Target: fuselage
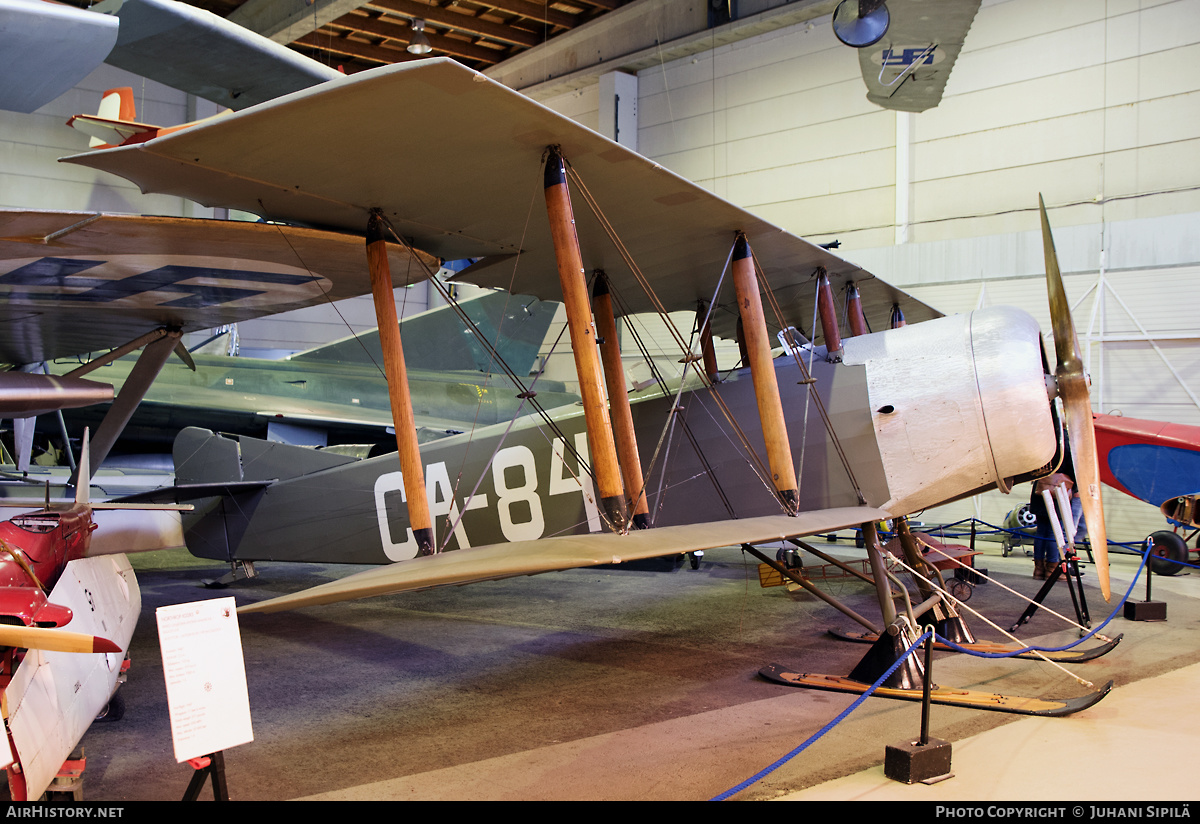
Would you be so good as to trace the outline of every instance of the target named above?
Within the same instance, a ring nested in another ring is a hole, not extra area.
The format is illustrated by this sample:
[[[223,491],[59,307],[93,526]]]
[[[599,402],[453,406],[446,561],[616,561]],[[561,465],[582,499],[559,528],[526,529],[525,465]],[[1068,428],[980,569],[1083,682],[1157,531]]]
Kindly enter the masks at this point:
[[[946,318],[847,340],[842,364],[827,363],[820,348],[776,358],[775,365],[797,476],[801,511],[865,504],[902,514],[997,485],[1005,486],[1051,461],[1056,445],[1040,354],[1040,334],[1034,321],[1017,310],[999,309]],[[577,459],[589,462],[583,414],[574,407],[554,413],[554,430],[536,415],[423,445],[425,478],[438,546],[449,549],[611,529],[599,511],[590,480]],[[248,505],[253,514],[228,549],[230,559],[384,563],[406,560],[416,554],[396,456],[344,463],[290,477],[280,476],[289,446],[242,443],[240,481],[269,481]],[[663,526],[777,514],[784,510],[764,470],[762,432],[749,374],[737,371],[713,388],[639,400],[633,407],[652,525]],[[816,381],[811,395],[796,357],[803,359]]]

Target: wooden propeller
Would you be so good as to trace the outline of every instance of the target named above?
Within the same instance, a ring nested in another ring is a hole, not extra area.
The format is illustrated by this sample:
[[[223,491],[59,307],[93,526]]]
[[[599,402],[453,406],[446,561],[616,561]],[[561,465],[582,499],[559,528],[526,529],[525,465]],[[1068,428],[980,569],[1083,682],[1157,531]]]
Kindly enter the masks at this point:
[[[1084,368],[1076,333],[1062,280],[1053,239],[1044,203],[1039,194],[1039,202],[1051,320],[1057,362],[1055,374],[1059,396],[1062,400],[1078,493],[1081,499],[1099,582],[1104,599],[1109,602],[1111,595],[1106,533],[1100,491],[1100,477],[1090,396],[1090,378]]]

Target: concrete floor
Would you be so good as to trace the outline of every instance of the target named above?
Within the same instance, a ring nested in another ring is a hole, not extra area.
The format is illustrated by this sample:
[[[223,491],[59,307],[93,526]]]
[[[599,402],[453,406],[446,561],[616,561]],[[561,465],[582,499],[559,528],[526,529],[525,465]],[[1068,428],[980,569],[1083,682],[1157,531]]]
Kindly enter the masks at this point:
[[[854,696],[781,687],[757,677],[758,667],[775,661],[808,672],[847,674],[867,648],[831,639],[825,630],[856,626],[813,596],[759,587],[755,565],[733,549],[708,553],[699,570],[579,570],[240,619],[256,740],[226,752],[229,792],[235,800],[331,799],[709,799],[745,781],[812,736],[853,702]],[[934,707],[931,735],[954,742],[953,779],[930,786],[897,784],[881,777],[884,747],[918,735],[920,705],[872,698],[792,761],[735,795],[736,799],[1118,799],[1175,800],[1197,796],[1184,774],[1191,753],[1168,754],[1165,746],[1195,742],[1198,730],[1187,707],[1200,662],[1200,575],[1154,579],[1154,598],[1168,602],[1168,622],[1152,624],[1115,619],[1106,632],[1126,639],[1106,657],[1069,668],[1098,686],[1113,678],[1118,687],[1098,706],[1066,719],[1034,719],[958,708]],[[259,578],[216,593],[196,583],[223,570],[179,552],[139,557],[144,613],[134,640],[124,720],[94,725],[84,741],[88,762],[84,797],[91,801],[171,800],[181,798],[192,770],[174,761],[153,612],[158,606],[231,594],[242,604],[316,585],[357,568],[262,563]],[[933,671],[938,684],[1031,696],[1078,696],[1090,690],[1050,664],[938,654]],[[989,569],[998,582],[977,587],[968,604],[1007,628],[1025,607],[999,584],[1032,596],[1031,562],[1021,557],[1001,558],[998,545],[983,544],[978,566]],[[1065,643],[1078,635],[1043,610],[1019,633],[1022,639]],[[835,581],[826,588],[868,617],[877,614],[872,587],[853,581]],[[1138,561],[1128,556],[1114,559],[1114,605],[1124,593]],[[1110,612],[1086,576],[1095,624]],[[1064,585],[1047,602],[1059,612],[1071,612]],[[977,637],[1000,641],[1000,633],[971,618]],[[1103,779],[1081,783],[1098,766]]]

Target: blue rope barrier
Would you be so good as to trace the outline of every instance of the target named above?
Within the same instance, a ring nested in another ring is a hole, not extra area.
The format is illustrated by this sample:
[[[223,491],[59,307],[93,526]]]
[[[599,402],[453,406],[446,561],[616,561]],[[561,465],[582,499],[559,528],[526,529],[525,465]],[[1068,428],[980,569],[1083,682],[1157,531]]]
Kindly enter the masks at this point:
[[[897,660],[885,673],[848,707],[819,731],[799,746],[750,778],[710,799],[712,801],[723,801],[745,788],[757,782],[794,758],[832,729],[866,700],[880,686],[891,676],[894,672],[932,633],[927,631],[918,638]]]
[[[1072,648],[1093,637],[1113,620],[1131,595],[1146,566],[1150,556],[1149,549],[1143,549],[1140,553],[1141,562],[1126,592],[1106,619],[1077,640],[1058,647],[1028,646],[1019,650],[1003,653],[985,653],[964,648],[936,633],[928,631],[921,635],[897,660],[887,671],[848,707],[816,733],[796,748],[750,778],[710,799],[712,801],[723,801],[764,778],[797,756],[830,731],[856,709],[882,685],[908,657],[932,635],[939,641],[955,651],[983,658],[1009,658],[1028,652],[1061,652]],[[1129,545],[1109,541],[1110,545],[1124,546],[1131,549],[1135,546],[1144,546],[1144,541]],[[1191,568],[1200,568],[1200,566],[1186,562],[1175,562]],[[1013,531],[1000,528],[995,528],[999,531]]]
[[[1122,609],[1132,592],[1145,568],[1149,556],[1146,552],[1142,557],[1142,561],[1125,594],[1115,606],[1110,614],[1104,621],[1076,640],[1059,647],[1047,647],[1029,646],[1022,649],[1004,653],[986,653],[967,649],[937,634],[937,639],[955,651],[983,658],[1008,658],[1031,651],[1042,652],[1060,652],[1073,648],[1094,636],[1116,617],[1118,611]]]
[[[1011,528],[1002,526],[997,526],[978,519],[965,519],[944,525],[917,530],[943,538],[949,538],[954,539],[967,537],[972,533],[968,530],[964,531],[953,531],[948,528],[961,524],[973,522],[987,528],[982,530],[977,526],[975,533],[976,537],[986,535],[1007,534],[1012,535],[1031,541],[1035,538],[1034,527]],[[1119,541],[1108,540],[1107,545],[1121,548],[1136,554],[1141,554],[1144,540],[1123,542]],[[1193,568],[1200,568],[1200,566],[1184,562],[1178,562]],[[818,537],[828,537],[836,533],[818,534]],[[889,535],[893,533],[880,533]]]

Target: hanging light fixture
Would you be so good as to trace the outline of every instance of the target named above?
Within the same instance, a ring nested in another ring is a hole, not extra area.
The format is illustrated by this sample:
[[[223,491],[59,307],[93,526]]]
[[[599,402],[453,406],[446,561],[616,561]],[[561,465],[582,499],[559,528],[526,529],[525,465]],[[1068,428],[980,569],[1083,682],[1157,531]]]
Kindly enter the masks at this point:
[[[424,33],[425,21],[421,19],[413,19],[411,28],[414,32],[407,47],[407,52],[417,55],[425,55],[432,51],[432,47],[427,37]]]

